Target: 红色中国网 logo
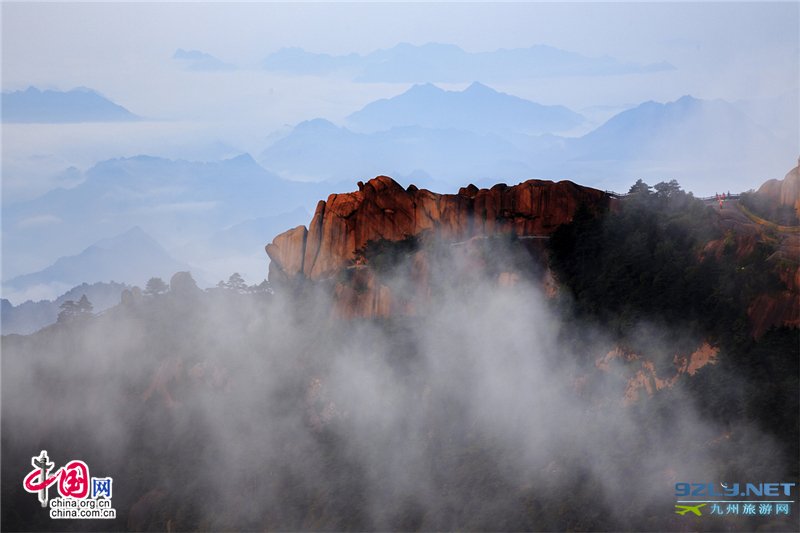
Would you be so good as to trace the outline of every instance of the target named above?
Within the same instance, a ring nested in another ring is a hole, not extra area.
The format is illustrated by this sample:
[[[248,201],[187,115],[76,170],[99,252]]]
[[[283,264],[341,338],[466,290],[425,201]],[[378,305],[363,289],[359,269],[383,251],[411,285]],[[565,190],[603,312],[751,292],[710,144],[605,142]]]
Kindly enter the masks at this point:
[[[50,507],[49,514],[52,519],[116,519],[116,512],[111,503],[112,491],[112,477],[90,477],[88,464],[80,460],[72,460],[51,473],[56,465],[50,462],[46,451],[42,450],[40,454],[31,458],[32,471],[24,478],[23,485],[27,492],[37,494],[43,508]],[[49,488],[54,484],[60,497],[49,499]]]
[[[675,506],[675,513],[680,515],[699,516],[709,515],[724,516],[738,515],[747,516],[788,516],[792,514],[795,501],[795,483],[687,483],[675,483],[675,495],[677,499]]]

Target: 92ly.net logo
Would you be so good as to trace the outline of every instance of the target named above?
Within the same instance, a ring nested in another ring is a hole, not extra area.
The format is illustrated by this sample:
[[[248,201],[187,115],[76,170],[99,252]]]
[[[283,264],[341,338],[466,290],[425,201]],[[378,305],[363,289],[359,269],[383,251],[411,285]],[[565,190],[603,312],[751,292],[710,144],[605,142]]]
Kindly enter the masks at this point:
[[[675,484],[675,513],[682,516],[726,515],[763,516],[788,516],[792,514],[795,495],[796,484],[786,482],[776,483],[692,483],[681,482]]]
[[[112,506],[112,487],[113,481],[111,477],[90,477],[88,464],[80,460],[72,460],[54,471],[55,464],[51,462],[46,450],[42,450],[40,454],[31,458],[32,470],[24,477],[23,486],[26,491],[37,495],[42,507],[50,507],[49,514],[51,519],[116,519],[116,511]],[[50,498],[49,493],[50,486],[55,486],[60,497]]]

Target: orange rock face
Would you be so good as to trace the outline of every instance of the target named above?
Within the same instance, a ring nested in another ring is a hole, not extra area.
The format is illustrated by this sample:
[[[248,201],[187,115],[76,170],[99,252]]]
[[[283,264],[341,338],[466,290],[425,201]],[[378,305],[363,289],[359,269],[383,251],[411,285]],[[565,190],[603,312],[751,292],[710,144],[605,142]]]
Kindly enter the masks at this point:
[[[779,227],[775,234],[779,250],[769,259],[787,290],[757,297],[747,311],[753,325],[754,336],[758,338],[771,327],[786,326],[796,328],[800,327],[800,233],[787,231],[793,229]],[[787,173],[783,180],[769,180],[760,187],[757,194],[766,196],[777,206],[793,206],[798,217],[800,217],[800,165]]]
[[[622,404],[631,405],[639,400],[641,391],[646,392],[647,396],[653,396],[655,391],[673,387],[685,375],[692,376],[705,366],[716,364],[720,348],[711,345],[707,342],[703,342],[695,351],[687,355],[675,354],[673,360],[675,372],[669,377],[659,376],[654,363],[642,355],[636,354],[617,347],[595,361],[595,365],[601,372],[613,372],[625,378],[625,389],[622,395]]]
[[[298,226],[279,235],[271,243],[266,246],[266,252],[271,258],[276,257],[280,257],[284,258],[279,274],[282,274],[286,280],[293,279],[303,271],[304,252],[306,245],[306,240],[308,232],[304,226]],[[272,270],[269,275],[272,276]]]
[[[768,199],[774,206],[789,206],[794,208],[798,217],[800,217],[800,165],[787,173],[783,180],[772,179],[767,181],[758,188],[757,195]]]
[[[779,327],[784,326],[794,328],[800,328],[800,301],[796,292],[782,291],[778,293],[758,295],[747,310],[752,325],[753,337],[759,338],[772,327]]]
[[[750,302],[747,310],[753,337],[758,339],[773,327],[800,328],[800,232],[797,227],[779,225],[752,215],[735,200],[727,208],[718,212],[718,225],[724,234],[722,238],[707,242],[702,255],[714,255],[721,259],[727,246],[732,248],[737,258],[744,258],[753,252],[759,243],[769,243],[775,250],[767,259],[763,266],[777,274],[784,287],[757,296]],[[794,206],[800,216],[800,168],[795,167],[781,180],[772,179],[761,185],[756,194],[762,200],[766,200],[774,213],[778,207]]]
[[[359,192],[330,195],[327,201],[320,201],[308,230],[301,226],[277,236],[266,248],[271,261],[270,282],[290,280],[300,276],[314,281],[331,278],[354,261],[358,250],[363,249],[368,242],[383,239],[396,242],[432,229],[444,240],[461,241],[476,236],[489,236],[501,233],[513,233],[519,236],[549,236],[559,225],[570,222],[581,205],[594,212],[607,208],[611,200],[604,192],[580,186],[568,181],[557,182],[530,180],[512,187],[500,184],[488,189],[479,189],[473,185],[463,188],[456,194],[438,194],[411,186],[406,190],[389,177],[379,176],[364,184],[359,183]],[[373,302],[379,309],[386,306],[386,302]]]

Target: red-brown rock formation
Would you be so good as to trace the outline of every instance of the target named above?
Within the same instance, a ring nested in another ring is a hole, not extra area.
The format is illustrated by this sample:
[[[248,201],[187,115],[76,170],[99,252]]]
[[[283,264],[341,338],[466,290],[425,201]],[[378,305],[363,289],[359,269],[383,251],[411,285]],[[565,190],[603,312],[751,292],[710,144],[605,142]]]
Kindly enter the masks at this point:
[[[265,248],[271,260],[270,282],[291,280],[301,277],[315,281],[330,278],[353,263],[357,254],[368,242],[379,240],[399,241],[409,236],[416,236],[427,230],[434,230],[440,238],[452,241],[462,241],[475,236],[488,236],[508,232],[518,236],[549,235],[560,225],[571,221],[579,207],[584,206],[594,212],[607,208],[611,199],[601,191],[580,186],[568,181],[557,182],[530,180],[512,187],[500,184],[488,189],[479,189],[473,185],[460,189],[458,194],[438,194],[411,186],[406,190],[389,177],[379,176],[364,184],[360,182],[358,192],[330,195],[327,201],[320,201],[308,230],[301,226],[278,236]]]
[[[665,377],[658,375],[654,362],[647,359],[642,355],[616,347],[595,361],[595,365],[601,372],[613,372],[625,378],[625,388],[622,398],[623,404],[628,405],[635,403],[640,399],[640,392],[645,391],[648,396],[653,396],[654,392],[663,389],[672,387],[686,375],[692,376],[705,366],[716,364],[719,352],[719,348],[704,342],[691,354],[675,354],[673,358],[674,372],[671,376]]]
[[[479,247],[482,238],[509,233],[519,237],[548,236],[561,225],[571,221],[581,206],[595,213],[613,206],[613,200],[602,191],[579,186],[569,181],[557,182],[532,180],[510,187],[500,183],[489,189],[479,189],[473,185],[461,188],[457,194],[438,194],[411,186],[405,189],[389,177],[379,176],[364,184],[359,181],[357,192],[330,195],[327,200],[319,202],[309,228],[298,226],[279,235],[265,248],[270,258],[269,280],[277,284],[303,280],[317,281],[330,280],[334,315],[341,317],[385,317],[397,314],[414,314],[430,300],[431,260],[423,250],[409,252],[405,273],[412,282],[399,290],[394,288],[369,265],[363,253],[367,243],[381,241],[399,242],[409,237],[430,233],[455,246],[465,273],[474,272],[484,280],[489,269]],[[733,200],[718,212],[717,223],[724,237],[707,243],[701,256],[716,255],[719,259],[732,246],[738,259],[748,256],[760,242],[772,242],[777,250],[767,261],[785,284],[785,289],[760,296],[750,303],[748,310],[753,334],[757,339],[772,326],[800,327],[800,233],[790,228],[761,221]],[[770,180],[759,189],[758,196],[773,198],[774,203],[799,206],[800,171],[796,167],[782,180]],[[519,279],[519,272],[491,272],[499,286],[516,284]],[[540,281],[544,290],[553,295],[556,284],[546,268]],[[541,241],[525,240],[532,257],[541,256]]]
[[[787,326],[796,328],[800,327],[800,227],[776,226],[772,228],[778,250],[768,259],[787,289],[777,294],[762,296],[756,299],[748,310],[748,314],[753,322],[757,337],[771,326]],[[779,207],[794,207],[795,215],[800,219],[800,164],[787,173],[783,180],[769,180],[758,189],[757,195],[768,198]]]
[[[266,252],[271,257],[279,257],[283,259],[278,269],[278,263],[273,259],[270,265],[269,276],[271,280],[279,279],[283,280],[295,278],[303,269],[303,260],[308,232],[305,226],[298,226],[279,235],[271,243],[266,246]]]
[[[793,207],[797,216],[800,219],[800,163],[798,166],[789,171],[782,180],[771,179],[762,184],[755,194],[777,208],[784,206]]]
[[[757,339],[773,327],[800,328],[800,227],[783,225],[764,218],[759,215],[778,217],[780,208],[789,206],[800,210],[800,168],[794,167],[782,181],[773,179],[764,183],[754,195],[762,213],[754,214],[738,201],[731,201],[725,208],[718,211],[718,225],[723,234],[722,238],[708,242],[703,251],[705,255],[714,255],[718,258],[722,258],[726,249],[732,250],[737,258],[741,259],[751,254],[759,243],[767,243],[774,251],[762,266],[777,274],[784,287],[757,296],[749,303],[747,311],[753,336]]]
[[[798,299],[798,293],[787,290],[768,294],[762,294],[755,298],[748,308],[747,313],[751,323],[754,338],[759,338],[771,328],[784,326],[792,328],[800,328],[800,299]]]

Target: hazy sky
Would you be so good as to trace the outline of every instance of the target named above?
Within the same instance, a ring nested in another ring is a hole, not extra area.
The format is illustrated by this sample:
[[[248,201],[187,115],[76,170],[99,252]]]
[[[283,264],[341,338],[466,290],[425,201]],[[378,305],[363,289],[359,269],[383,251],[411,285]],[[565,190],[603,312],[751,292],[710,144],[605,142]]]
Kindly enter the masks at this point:
[[[143,154],[193,160],[213,160],[245,152],[259,156],[276,130],[317,116],[337,122],[376,99],[395,96],[409,89],[409,83],[359,83],[342,76],[294,76],[261,69],[264,57],[285,47],[301,47],[311,52],[333,54],[366,53],[404,43],[421,45],[432,42],[454,44],[469,52],[488,52],[503,48],[525,48],[541,44],[592,57],[610,56],[623,63],[651,64],[666,61],[676,69],[636,74],[479,81],[501,91],[544,104],[563,104],[590,117],[585,132],[617,113],[646,101],[671,102],[687,94],[703,99],[756,100],[795,95],[787,113],[777,113],[786,130],[798,130],[797,102],[800,55],[800,2],[774,3],[703,2],[537,3],[229,3],[1,2],[2,33],[2,90],[7,91],[36,87],[66,90],[81,86],[92,88],[147,120],[129,123],[47,124],[2,124],[2,201],[4,205],[36,197],[56,187],[74,186],[83,172],[102,160]],[[204,51],[238,68],[222,72],[194,72],[172,58],[178,48]],[[774,165],[739,188],[757,187],[766,178],[781,177],[795,159],[762,155]],[[694,182],[681,182],[689,190],[710,195],[714,189],[700,177]],[[446,89],[463,89],[465,84],[438,84]],[[56,258],[40,256],[37,269]]]
[[[670,102],[688,93],[700,98],[748,99],[779,96],[798,89],[800,3],[767,3],[706,2],[702,3],[301,3],[22,3],[2,2],[2,90],[30,87],[67,89],[82,86],[93,88],[135,113],[153,121],[123,127],[3,125],[4,200],[37,193],[53,184],[39,181],[72,164],[83,170],[99,160],[142,153],[195,159],[216,144],[258,154],[264,147],[269,134],[282,126],[317,117],[338,121],[377,98],[394,96],[406,90],[410,84],[355,83],[347,79],[281,76],[258,68],[267,55],[290,45],[332,54],[365,53],[405,42],[421,45],[429,42],[452,43],[472,52],[545,44],[590,56],[611,56],[621,61],[644,64],[668,61],[676,70],[646,74],[538,79],[512,82],[481,81],[502,91],[545,104],[563,104],[581,112],[591,106],[610,106],[608,114],[650,100]],[[240,68],[231,72],[189,72],[171,57],[177,48],[202,50]]]
[[[3,3],[3,89],[22,88],[30,84],[68,88],[83,85],[94,87],[143,114],[200,116],[196,106],[205,101],[195,93],[187,102],[177,96],[183,92],[247,96],[247,86],[256,89],[262,76],[215,75],[213,80],[180,71],[170,58],[177,48],[198,49],[254,71],[265,55],[287,46],[299,46],[311,51],[338,54],[353,52],[365,53],[404,42],[419,44],[430,42],[454,43],[471,52],[545,44],[592,56],[610,55],[621,60],[646,63],[667,60],[678,69],[661,80],[644,79],[651,99],[672,99],[689,92],[699,97],[732,99],[777,94],[797,85],[798,33],[798,3],[625,3],[512,3],[508,4],[466,3],[289,3],[172,3]],[[565,91],[563,82],[556,91],[552,82],[526,89],[527,96],[577,106],[622,103],[623,97],[634,98],[632,90],[619,91],[629,80],[617,77],[590,90],[580,83]]]

